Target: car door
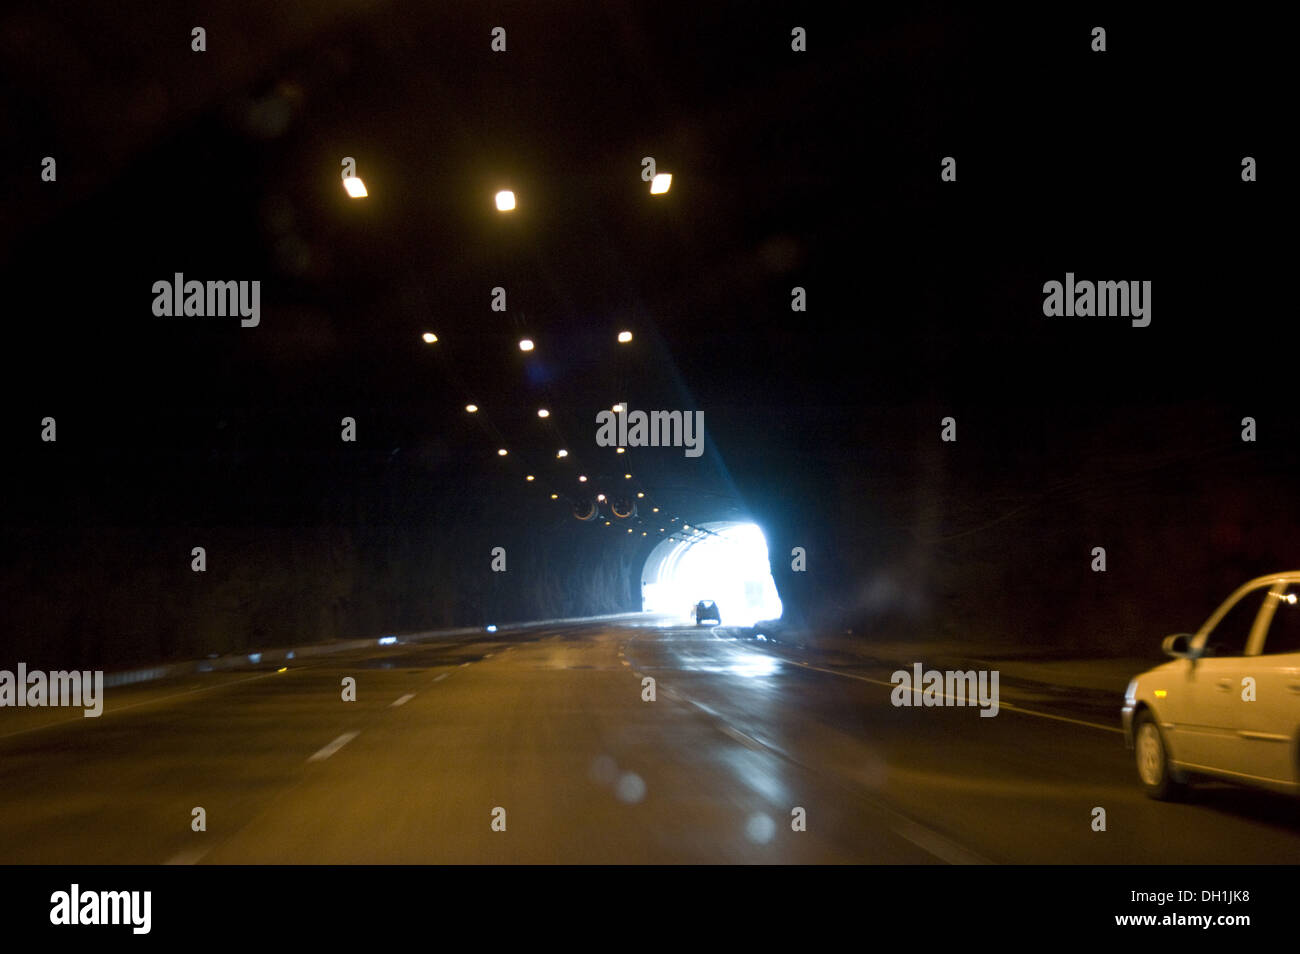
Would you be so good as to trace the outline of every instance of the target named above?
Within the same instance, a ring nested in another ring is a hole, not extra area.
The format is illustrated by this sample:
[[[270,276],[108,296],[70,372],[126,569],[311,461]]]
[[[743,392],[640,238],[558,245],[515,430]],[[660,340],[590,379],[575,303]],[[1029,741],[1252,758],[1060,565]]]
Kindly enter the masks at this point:
[[[1254,702],[1242,698],[1239,689],[1235,717],[1242,773],[1276,782],[1296,783],[1300,780],[1297,776],[1297,731],[1300,726],[1300,586],[1295,583],[1279,583],[1270,588],[1261,612],[1262,627],[1242,675],[1255,679]]]
[[[1240,681],[1246,667],[1252,635],[1260,622],[1261,611],[1268,592],[1268,583],[1235,593],[1213,614],[1192,643],[1198,655],[1182,666],[1182,676],[1170,690],[1180,692],[1180,698],[1173,708],[1175,755],[1178,761],[1218,771],[1238,772],[1244,760],[1239,750],[1241,743],[1237,730],[1237,701],[1240,697]]]

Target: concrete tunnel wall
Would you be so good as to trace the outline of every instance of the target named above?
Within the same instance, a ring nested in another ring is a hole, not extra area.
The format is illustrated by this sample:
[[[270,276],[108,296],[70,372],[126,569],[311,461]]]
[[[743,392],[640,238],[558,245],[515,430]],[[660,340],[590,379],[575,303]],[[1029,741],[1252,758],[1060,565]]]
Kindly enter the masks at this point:
[[[6,508],[0,582],[6,656],[33,665],[115,667],[320,640],[494,622],[640,610],[640,576],[656,544],[575,520],[566,504],[520,488],[521,481],[470,474],[456,454],[423,458],[380,451],[274,459],[229,453],[161,459],[157,490],[142,509],[137,495],[124,504],[112,482],[113,451],[70,459],[60,447],[45,470],[23,472]],[[1164,634],[1195,628],[1232,589],[1253,575],[1295,567],[1300,503],[1285,477],[1267,477],[1234,447],[1191,468],[1143,466],[1151,451],[1148,422],[1138,421],[1108,438],[1129,454],[1085,456],[1067,444],[1044,450],[1051,433],[1019,447],[1020,436],[943,448],[925,446],[926,415],[885,433],[866,424],[833,443],[795,437],[781,456],[770,453],[771,438],[719,413],[711,421],[739,498],[767,539],[771,570],[789,622],[823,634],[853,629],[856,638],[932,638],[1151,654]],[[1017,466],[1055,455],[1083,492],[1055,497],[1037,492],[1042,473]],[[1106,573],[1089,572],[1090,550],[1104,542],[1111,562]],[[1094,492],[1127,468],[1133,472],[1123,494]],[[256,503],[228,493],[255,480],[265,485]],[[491,550],[505,547],[508,571],[491,573]],[[191,572],[191,548],[207,551],[207,571]],[[807,570],[795,572],[789,555],[796,545],[807,552]],[[1026,503],[1011,511],[999,501],[1011,489]],[[703,505],[688,521],[707,523],[718,513]],[[1264,446],[1250,454],[1283,453]]]
[[[1079,430],[1059,408],[983,408],[933,405],[902,409],[793,409],[786,413],[718,409],[709,421],[739,497],[764,533],[786,623],[805,629],[809,639],[897,640],[961,642],[1032,652],[1038,649],[1158,658],[1163,636],[1196,628],[1241,582],[1264,573],[1297,568],[1300,502],[1291,479],[1297,454],[1283,442],[1257,446],[1226,438],[1207,445],[1205,420],[1216,420],[1214,408],[1156,408],[1140,414],[1079,409],[1096,435],[1096,445],[1077,440]],[[938,440],[939,420],[950,412],[963,421],[965,440],[945,445]],[[1108,551],[1107,571],[1092,571],[1092,550],[1101,545]],[[793,570],[790,551],[797,546],[806,550],[806,570]]]
[[[3,647],[10,662],[110,668],[341,638],[354,638],[445,627],[639,610],[639,574],[647,549],[575,520],[566,504],[509,478],[471,474],[453,454],[443,463],[377,451],[268,461],[257,456],[205,455],[171,457],[160,466],[159,486],[166,491],[145,508],[121,501],[110,481],[76,482],[70,474],[112,472],[111,456],[89,458],[75,468],[53,461],[47,473],[35,473],[6,505],[5,546],[0,555],[0,599],[5,607]],[[262,483],[263,502],[238,500],[225,486]],[[191,550],[198,545],[206,550],[206,571],[193,572]],[[505,549],[506,572],[492,572],[492,549]],[[51,515],[44,525],[30,526],[30,512]]]

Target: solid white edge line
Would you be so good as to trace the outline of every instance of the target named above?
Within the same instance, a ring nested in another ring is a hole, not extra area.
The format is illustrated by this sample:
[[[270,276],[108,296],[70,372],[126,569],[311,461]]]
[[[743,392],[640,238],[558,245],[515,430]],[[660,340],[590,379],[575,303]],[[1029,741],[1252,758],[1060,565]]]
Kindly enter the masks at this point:
[[[1114,727],[1025,708],[1016,704],[999,701],[999,709],[1006,709],[1024,714],[1119,734],[1123,735],[1123,728]],[[805,662],[801,664],[803,668],[865,682],[890,688],[898,688],[898,683],[886,682],[857,674],[841,672],[812,665]],[[922,689],[912,687],[913,693],[921,693]]]
[[[210,686],[200,687],[122,706],[109,707],[106,702],[100,717],[93,717],[87,721],[94,723],[104,716],[113,713],[128,711],[137,708],[231,686],[258,679],[266,678],[277,673],[269,672]],[[49,722],[42,725],[14,731],[0,736],[0,740],[44,730],[49,728],[74,724],[86,724],[87,719],[83,716]]]

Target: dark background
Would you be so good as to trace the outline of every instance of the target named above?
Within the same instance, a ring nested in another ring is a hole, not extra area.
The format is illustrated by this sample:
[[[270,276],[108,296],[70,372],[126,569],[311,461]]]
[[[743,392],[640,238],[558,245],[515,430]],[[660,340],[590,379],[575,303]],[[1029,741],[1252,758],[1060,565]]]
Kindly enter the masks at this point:
[[[6,318],[0,432],[0,650],[14,663],[100,666],[414,629],[638,609],[639,570],[656,538],[572,518],[577,472],[595,489],[618,486],[626,463],[638,489],[684,523],[750,517],[764,527],[787,616],[819,633],[891,634],[1112,652],[1149,650],[1166,633],[1193,629],[1241,581],[1296,566],[1296,435],[1285,156],[1282,27],[1259,17],[1138,19],[1121,7],[1073,4],[1026,16],[926,6],[810,11],[804,4],[145,3],[14,3],[0,17],[6,176],[0,232]],[[621,399],[632,407],[704,410],[707,454],[596,448],[594,413]],[[197,280],[262,280],[262,325],[244,330],[234,318],[155,318],[151,285],[180,271]],[[1151,280],[1153,321],[1044,318],[1041,286],[1070,271],[1083,280]],[[675,176],[670,194],[652,200],[639,176],[644,155]],[[338,182],[341,157],[353,156],[371,197],[349,201]],[[498,215],[491,195],[506,183],[520,196],[516,213]],[[509,572],[489,572],[491,547],[507,548]],[[1092,26],[1108,28],[1108,52],[1090,52]],[[808,313],[790,313],[793,285],[807,288]],[[940,159],[957,157],[958,182],[940,182]],[[808,572],[789,572],[791,547],[807,549]],[[1240,181],[1244,155],[1258,159],[1260,182]],[[207,548],[207,573],[190,572],[191,547]],[[792,26],[808,29],[808,52],[790,51]],[[356,444],[339,440],[341,417],[358,420]],[[39,440],[44,416],[58,419],[58,443]],[[505,315],[487,307],[495,285],[509,293]],[[39,181],[45,155],[58,159],[57,183]],[[507,28],[508,53],[488,48],[495,25]],[[207,28],[207,53],[189,50],[194,25]],[[958,442],[939,442],[944,416],[957,419]],[[1108,572],[1091,572],[1092,547],[1106,547]],[[1245,415],[1258,420],[1258,442],[1239,439]],[[522,333],[539,343],[530,357],[515,348]]]

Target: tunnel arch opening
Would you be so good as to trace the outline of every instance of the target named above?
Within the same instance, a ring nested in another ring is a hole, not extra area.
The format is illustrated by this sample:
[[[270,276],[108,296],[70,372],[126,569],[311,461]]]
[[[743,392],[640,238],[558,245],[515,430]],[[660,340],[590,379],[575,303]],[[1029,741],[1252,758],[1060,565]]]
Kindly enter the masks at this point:
[[[643,611],[687,618],[698,600],[712,600],[717,604],[723,625],[749,626],[761,620],[778,619],[782,614],[782,604],[770,568],[766,538],[755,523],[738,521],[712,521],[696,526],[703,534],[678,535],[660,542],[648,555],[641,574]]]

